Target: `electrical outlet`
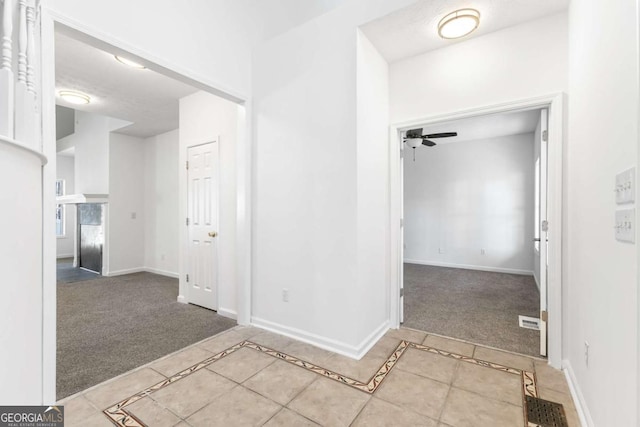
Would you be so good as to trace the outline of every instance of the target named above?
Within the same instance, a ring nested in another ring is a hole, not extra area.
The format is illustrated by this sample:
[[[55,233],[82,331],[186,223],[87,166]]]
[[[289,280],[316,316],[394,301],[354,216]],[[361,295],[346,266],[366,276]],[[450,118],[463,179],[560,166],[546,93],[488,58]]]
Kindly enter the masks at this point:
[[[485,249],[480,249],[480,253],[481,255],[485,255],[486,254]]]
[[[586,340],[584,343],[584,348],[585,364],[588,368],[589,364],[589,344]]]
[[[283,289],[282,292],[282,301],[285,302],[289,302],[289,290],[287,289]]]

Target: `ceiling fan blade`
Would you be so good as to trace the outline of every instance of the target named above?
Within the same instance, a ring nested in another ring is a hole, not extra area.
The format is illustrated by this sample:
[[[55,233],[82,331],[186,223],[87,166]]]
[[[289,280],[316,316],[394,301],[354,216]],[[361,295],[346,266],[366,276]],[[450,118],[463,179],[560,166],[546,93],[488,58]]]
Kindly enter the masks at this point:
[[[440,133],[425,135],[426,138],[437,138],[454,137],[458,135],[457,132],[447,132],[443,133]]]
[[[422,136],[422,128],[418,128],[420,129],[415,129],[407,130],[406,133],[406,138],[421,138]]]
[[[426,146],[432,147],[436,145],[436,143],[427,139],[423,140],[422,144]]]

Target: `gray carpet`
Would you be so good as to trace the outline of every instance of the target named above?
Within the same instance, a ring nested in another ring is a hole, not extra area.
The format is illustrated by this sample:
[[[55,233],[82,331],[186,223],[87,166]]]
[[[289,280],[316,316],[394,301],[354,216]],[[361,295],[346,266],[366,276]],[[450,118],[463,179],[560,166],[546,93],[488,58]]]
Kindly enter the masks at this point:
[[[225,330],[235,326],[235,321],[218,315],[210,310],[177,302],[178,280],[144,272],[128,275],[110,278],[101,278],[73,283],[58,283],[57,304],[57,399],[63,398]]]
[[[539,356],[539,332],[518,327],[518,314],[539,318],[539,292],[532,276],[528,276],[409,264],[404,264],[404,326],[408,327],[528,355]]]

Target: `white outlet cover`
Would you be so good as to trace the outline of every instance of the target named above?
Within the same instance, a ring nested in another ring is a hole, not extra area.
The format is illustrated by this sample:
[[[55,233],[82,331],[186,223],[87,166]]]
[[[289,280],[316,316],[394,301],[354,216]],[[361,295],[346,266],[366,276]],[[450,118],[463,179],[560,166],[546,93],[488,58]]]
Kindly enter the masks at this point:
[[[627,209],[617,210],[615,213],[615,225],[614,227],[616,240],[624,242],[635,243],[635,208]]]
[[[635,171],[636,171],[635,167],[626,170],[616,175],[615,186],[616,203],[618,204],[633,203],[635,200]]]

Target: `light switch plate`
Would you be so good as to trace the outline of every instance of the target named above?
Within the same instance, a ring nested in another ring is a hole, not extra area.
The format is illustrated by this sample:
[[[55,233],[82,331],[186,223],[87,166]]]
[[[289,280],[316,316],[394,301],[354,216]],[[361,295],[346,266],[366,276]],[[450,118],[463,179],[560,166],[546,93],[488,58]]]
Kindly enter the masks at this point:
[[[631,209],[617,210],[615,214],[615,232],[616,240],[631,243],[635,243],[635,208]]]
[[[633,203],[635,200],[635,171],[635,167],[626,170],[616,175],[615,191],[617,204]]]

